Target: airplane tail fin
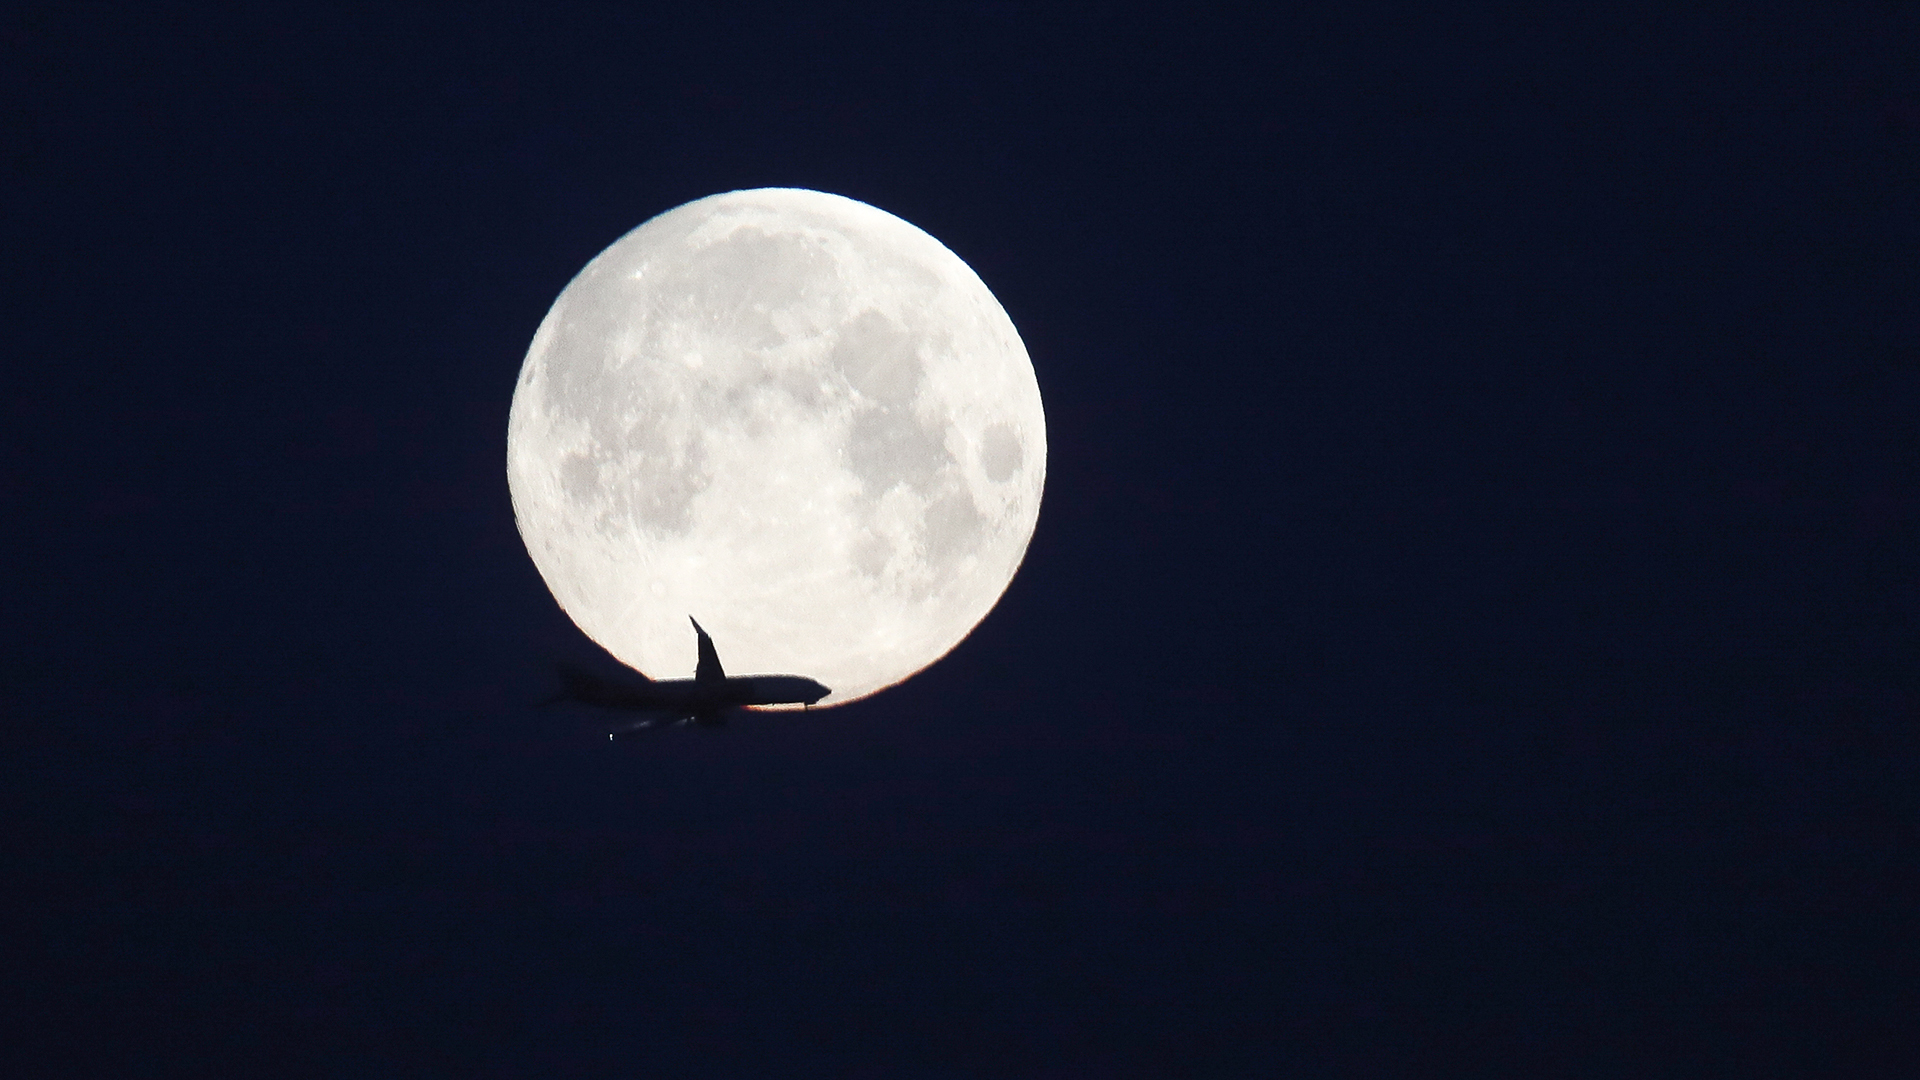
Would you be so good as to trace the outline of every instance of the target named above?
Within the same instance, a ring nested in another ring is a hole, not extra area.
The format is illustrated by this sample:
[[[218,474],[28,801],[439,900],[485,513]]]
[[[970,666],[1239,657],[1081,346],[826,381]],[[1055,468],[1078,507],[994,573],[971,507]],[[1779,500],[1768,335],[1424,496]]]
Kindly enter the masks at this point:
[[[698,684],[722,683],[727,679],[711,638],[697,622],[689,616],[698,637],[698,660],[695,678]]]

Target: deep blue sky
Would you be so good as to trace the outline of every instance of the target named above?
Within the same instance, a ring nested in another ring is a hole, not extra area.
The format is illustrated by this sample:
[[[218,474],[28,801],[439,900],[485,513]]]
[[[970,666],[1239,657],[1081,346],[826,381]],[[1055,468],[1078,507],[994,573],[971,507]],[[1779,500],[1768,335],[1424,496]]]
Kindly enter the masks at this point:
[[[1060,18],[1013,4],[942,14],[685,16],[482,8],[452,17],[45,9],[0,18],[0,255],[8,320],[0,431],[0,680],[11,1075],[626,1076],[1907,1076],[1920,1060],[1920,678],[1915,675],[1920,558],[1920,15],[1910,3],[1694,12],[1344,4],[1337,16]],[[929,230],[981,273],[1028,342],[1049,414],[1049,487],[1028,561],[999,607],[951,657],[904,686],[848,708],[608,745],[591,713],[537,708],[554,660],[596,653],[555,607],[516,536],[504,478],[505,413],[524,348],[555,295],[590,256],[647,217],[707,193],[765,185],[817,187],[870,202]]]

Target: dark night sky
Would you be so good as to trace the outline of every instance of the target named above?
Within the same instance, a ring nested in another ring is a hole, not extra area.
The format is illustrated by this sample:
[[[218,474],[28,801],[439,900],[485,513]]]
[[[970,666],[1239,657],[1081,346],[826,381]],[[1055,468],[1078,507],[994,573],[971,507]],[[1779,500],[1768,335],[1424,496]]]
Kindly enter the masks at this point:
[[[1920,1065],[1920,440],[1920,11],[1910,4],[1739,6],[1718,14],[1356,3],[1336,15],[1061,19],[1017,5],[782,18],[472,10],[457,16],[141,14],[63,5],[0,16],[0,262],[7,315],[0,411],[0,858],[5,866],[8,1076],[419,1076],[1911,1076]],[[552,660],[596,657],[549,596],[516,535],[504,475],[505,414],[524,349],[554,296],[591,255],[646,218],[703,194],[767,185],[815,187],[871,202],[933,233],[981,273],[1027,340],[1049,413],[1049,488],[1026,564],[997,609],[948,659],[901,687],[847,708],[608,744],[594,714],[531,705],[553,689]]]

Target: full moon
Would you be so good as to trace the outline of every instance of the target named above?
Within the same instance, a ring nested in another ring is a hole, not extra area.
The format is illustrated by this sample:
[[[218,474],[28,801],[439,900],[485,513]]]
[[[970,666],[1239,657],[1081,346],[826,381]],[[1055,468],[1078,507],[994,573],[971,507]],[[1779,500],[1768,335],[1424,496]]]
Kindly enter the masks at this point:
[[[1046,465],[1045,421],[1034,369],[1010,318],[978,276],[941,242],[896,216],[852,199],[806,189],[757,189],[704,197],[652,218],[599,253],[564,289],[535,333],[513,395],[508,434],[508,477],[517,523],[537,568],[562,608],[587,635],[624,663],[654,677],[683,677],[695,667],[691,614],[712,634],[729,673],[791,673],[815,678],[833,689],[823,704],[850,702],[902,681],[952,650],[993,608],[1021,563],[1038,516]]]

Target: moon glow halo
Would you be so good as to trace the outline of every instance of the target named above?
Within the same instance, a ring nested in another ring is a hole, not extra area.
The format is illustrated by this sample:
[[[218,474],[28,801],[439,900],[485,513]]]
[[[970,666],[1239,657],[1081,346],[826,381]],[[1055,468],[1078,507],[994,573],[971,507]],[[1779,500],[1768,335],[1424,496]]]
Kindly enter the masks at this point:
[[[730,671],[806,674],[834,690],[821,704],[850,702],[901,681],[946,655],[993,608],[1020,564],[1036,523],[1045,477],[1045,420],[1032,364],[1006,312],[965,262],[929,235],[893,215],[845,197],[801,189],[760,189],[709,196],[652,218],[596,256],[561,293],[536,333],[515,388],[508,432],[508,476],[517,522],[533,560],[556,599],[583,632],[623,662],[657,678],[690,673],[695,655],[685,617],[694,614],[715,638]]]

